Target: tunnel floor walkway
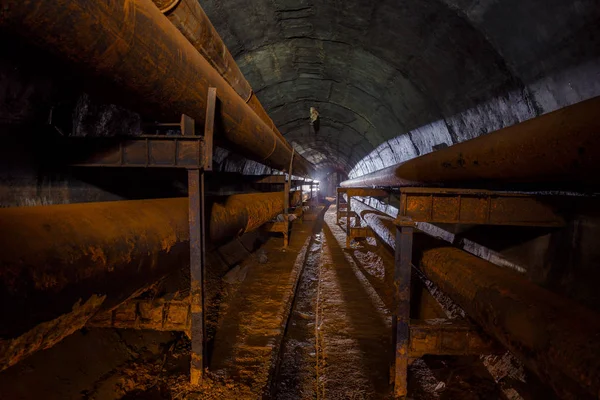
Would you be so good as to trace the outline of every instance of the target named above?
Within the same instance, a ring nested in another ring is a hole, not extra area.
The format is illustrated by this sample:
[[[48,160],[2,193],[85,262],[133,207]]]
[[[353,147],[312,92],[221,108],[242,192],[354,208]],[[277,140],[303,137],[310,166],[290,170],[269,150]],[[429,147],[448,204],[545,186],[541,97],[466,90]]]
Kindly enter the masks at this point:
[[[325,214],[323,249],[318,295],[318,349],[319,391],[323,399],[339,399],[385,398],[389,393],[391,388],[388,383],[391,342],[391,316],[372,282],[374,280],[380,283],[385,276],[384,263],[376,254],[367,250],[361,245],[348,249],[344,249],[346,240],[345,230],[336,223],[335,208]]]

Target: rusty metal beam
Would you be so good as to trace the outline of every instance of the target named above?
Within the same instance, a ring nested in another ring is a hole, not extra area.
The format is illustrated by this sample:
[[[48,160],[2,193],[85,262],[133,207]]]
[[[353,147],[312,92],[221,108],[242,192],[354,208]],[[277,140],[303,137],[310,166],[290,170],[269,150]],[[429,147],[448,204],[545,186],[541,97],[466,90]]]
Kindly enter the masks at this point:
[[[190,297],[180,300],[150,299],[132,299],[120,305],[114,309],[99,313],[89,320],[86,325],[87,327],[98,328],[141,329],[164,331],[183,331],[190,337],[191,326]]]
[[[488,338],[482,335],[478,329],[473,325],[463,320],[452,320],[442,319],[420,320],[411,319],[410,323],[409,358],[412,359],[419,358],[425,355],[471,355],[494,354],[499,352],[499,346]]]
[[[409,160],[360,177],[342,182],[341,187],[393,187],[416,186],[440,186],[463,187],[468,184],[484,187],[526,183],[549,187],[597,188],[600,184],[600,121],[598,114],[600,107],[600,97],[588,100],[504,129]]]
[[[400,193],[400,206],[398,218],[408,217],[414,222],[500,225],[523,226],[560,227],[565,225],[564,219],[556,213],[551,203],[551,198],[520,193],[502,192],[473,189],[408,188],[403,188]]]
[[[146,135],[142,136],[122,138],[116,137],[83,137],[61,138],[60,143],[62,151],[65,157],[64,161],[72,160],[68,163],[75,166],[96,167],[115,167],[179,168],[200,169],[204,167],[205,151],[206,147],[202,137],[186,136],[175,136]]]
[[[540,287],[510,270],[502,268],[426,235],[415,235],[415,248],[413,252],[413,263],[433,282],[454,301],[488,334],[509,350],[561,396],[568,399],[595,398],[600,392],[600,340],[600,316],[576,303]],[[390,248],[395,249],[394,236],[395,230],[394,219],[354,199],[353,206],[373,230]]]
[[[259,184],[284,184],[287,182],[286,175],[246,175],[241,179],[246,179],[251,181],[252,183]],[[291,182],[291,186],[294,187],[303,184],[304,180],[302,179],[292,179]]]
[[[222,145],[251,159],[281,170],[287,169],[292,152],[288,144],[252,110],[227,82],[160,11],[150,0],[112,0],[108,2],[92,0],[0,0],[1,9],[0,28],[24,37],[52,52],[94,77],[104,92],[110,92],[113,101],[123,103],[141,113],[166,120],[178,118],[184,113],[200,123],[205,120],[206,96],[209,86],[217,88],[220,102],[217,108],[217,120],[222,128],[215,137]],[[297,175],[313,173],[312,166],[299,161],[293,164]]]
[[[365,197],[388,197],[389,193],[386,191],[381,189],[365,188],[337,188],[337,193],[352,197],[354,196]]]
[[[11,307],[3,307],[0,313],[0,370],[7,368],[37,350],[50,347],[83,326],[87,320],[99,310],[110,309],[145,290],[166,274],[188,264],[190,259],[188,212],[188,198],[111,202],[0,209],[0,231],[4,233],[0,246],[0,301]],[[207,206],[208,219],[207,236],[213,242],[222,242],[258,228],[283,210],[283,196],[280,192],[228,196]]]

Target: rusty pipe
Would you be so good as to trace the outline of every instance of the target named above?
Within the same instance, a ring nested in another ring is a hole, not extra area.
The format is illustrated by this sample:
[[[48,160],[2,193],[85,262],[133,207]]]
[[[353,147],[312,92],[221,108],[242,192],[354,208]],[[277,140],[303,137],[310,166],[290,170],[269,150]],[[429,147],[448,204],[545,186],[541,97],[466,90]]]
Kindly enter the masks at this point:
[[[36,350],[50,347],[80,328],[98,311],[112,308],[149,287],[168,273],[189,264],[188,198],[183,198],[111,202],[0,209],[0,300],[4,306],[0,312],[0,370],[7,368]],[[283,211],[283,192],[231,195],[209,206],[208,238],[213,242],[221,242],[255,229]]]
[[[196,49],[223,77],[236,92],[277,136],[281,138],[291,151],[292,147],[285,139],[266,112],[229,51],[208,17],[197,0],[152,0],[162,12],[171,22],[188,40]],[[297,162],[309,169],[310,163],[299,154]]]
[[[451,247],[446,243],[424,235],[415,235],[413,263],[433,282],[454,301],[491,336],[509,350],[563,398],[572,399],[600,398],[600,316],[572,301],[542,288],[510,270],[502,268],[459,249]],[[354,199],[351,207],[365,217],[365,221],[373,230],[391,249],[395,248],[395,228],[392,218]]]
[[[354,179],[347,180],[341,183],[341,187],[370,187],[443,186],[460,187],[464,185],[492,186],[497,185],[529,183],[585,188],[600,184],[600,166],[598,150],[600,146],[600,97],[591,99],[456,145],[415,158]]]
[[[231,54],[197,0],[152,0],[160,10],[200,53],[223,77],[244,101],[248,102],[252,96],[252,88],[245,78]]]
[[[289,145],[258,117],[227,82],[160,11],[151,0],[1,0],[0,28],[21,36],[49,50],[96,78],[105,91],[110,91],[113,101],[122,101],[140,113],[177,121],[181,114],[186,114],[200,122],[204,122],[208,87],[217,87],[219,102],[217,119],[222,128],[215,137],[223,146],[248,158],[281,170],[287,170],[292,154]],[[313,172],[311,165],[305,165],[300,158],[294,164],[294,172],[309,175]]]

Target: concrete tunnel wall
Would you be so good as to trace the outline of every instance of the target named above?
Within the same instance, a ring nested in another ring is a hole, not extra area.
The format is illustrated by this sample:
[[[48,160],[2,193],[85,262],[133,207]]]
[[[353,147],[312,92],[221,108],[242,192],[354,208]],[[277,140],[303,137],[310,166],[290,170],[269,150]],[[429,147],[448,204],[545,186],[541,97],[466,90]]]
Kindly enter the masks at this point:
[[[600,94],[600,34],[598,2],[593,0],[563,1],[559,0],[503,1],[455,0],[361,1],[328,2],[280,0],[274,2],[269,0],[207,0],[202,5],[265,107],[286,138],[308,159],[323,170],[337,169],[355,177],[534,117]],[[316,107],[320,114],[320,130],[315,133],[308,124],[309,107]]]

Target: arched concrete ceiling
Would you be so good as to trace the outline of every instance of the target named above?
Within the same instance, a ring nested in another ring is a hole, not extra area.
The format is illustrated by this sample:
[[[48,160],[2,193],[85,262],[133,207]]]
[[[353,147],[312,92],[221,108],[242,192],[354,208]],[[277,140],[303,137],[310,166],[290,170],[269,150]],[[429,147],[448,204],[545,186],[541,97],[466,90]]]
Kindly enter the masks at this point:
[[[265,108],[286,138],[308,159],[323,170],[339,170],[358,175],[435,150],[439,146],[451,145],[595,95],[599,94],[600,5],[598,0],[328,0],[205,0],[201,4],[228,46]],[[320,130],[316,133],[309,128],[309,107],[314,107],[320,112]]]

